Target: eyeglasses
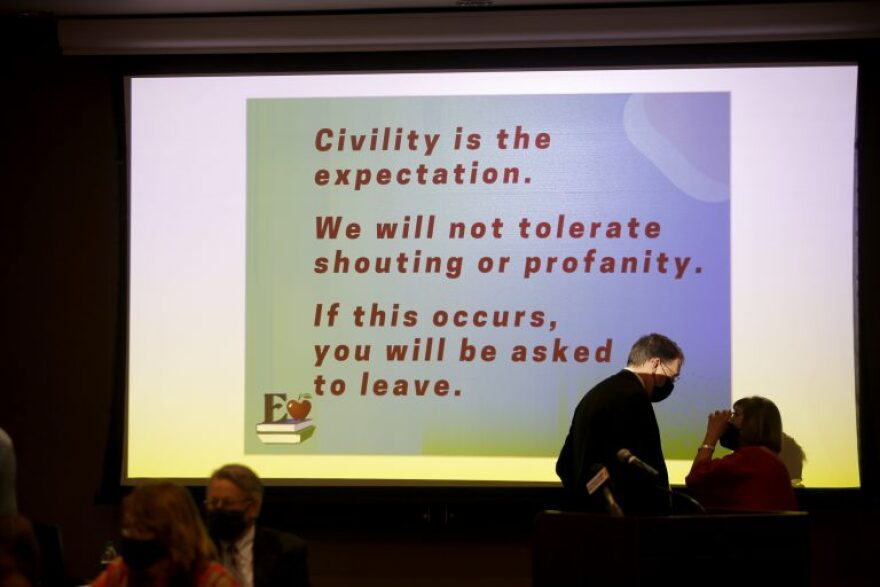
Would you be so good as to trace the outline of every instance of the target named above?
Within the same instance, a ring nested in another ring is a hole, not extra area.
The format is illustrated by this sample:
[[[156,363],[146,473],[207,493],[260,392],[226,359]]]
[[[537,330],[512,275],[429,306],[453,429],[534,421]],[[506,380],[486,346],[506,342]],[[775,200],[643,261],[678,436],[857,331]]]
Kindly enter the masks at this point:
[[[681,374],[680,372],[676,374],[672,375],[670,375],[670,374],[663,362],[662,361],[659,363],[664,372],[664,375],[672,381],[675,382],[679,379]]]
[[[242,505],[246,505],[252,502],[253,500],[249,498],[245,498],[237,500],[225,498],[216,498],[214,499],[205,499],[203,503],[208,510],[221,510],[238,509],[238,506]]]

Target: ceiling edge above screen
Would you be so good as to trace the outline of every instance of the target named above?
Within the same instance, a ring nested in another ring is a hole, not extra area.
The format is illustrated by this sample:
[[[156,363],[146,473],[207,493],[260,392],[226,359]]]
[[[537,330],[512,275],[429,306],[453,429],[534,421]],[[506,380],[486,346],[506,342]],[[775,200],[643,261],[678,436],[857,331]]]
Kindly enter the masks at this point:
[[[742,43],[876,38],[880,33],[880,2],[815,2],[801,3],[688,6],[657,6],[474,11],[353,14],[149,18],[63,18],[59,20],[59,41],[64,55],[133,55],[267,53],[497,49],[566,47],[680,45],[711,43]]]

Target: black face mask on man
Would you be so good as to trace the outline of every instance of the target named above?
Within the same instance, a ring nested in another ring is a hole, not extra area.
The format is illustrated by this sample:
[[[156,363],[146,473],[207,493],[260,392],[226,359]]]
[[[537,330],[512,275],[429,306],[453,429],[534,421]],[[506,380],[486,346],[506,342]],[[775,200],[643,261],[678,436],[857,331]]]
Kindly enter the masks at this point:
[[[674,382],[670,379],[668,377],[666,383],[662,386],[657,386],[655,385],[651,394],[651,401],[654,403],[661,402],[670,396],[674,388]]]
[[[246,527],[245,510],[216,510],[208,512],[207,517],[207,524],[209,532],[215,538],[225,542],[232,542],[242,535]]]
[[[141,571],[147,569],[165,557],[167,553],[165,548],[158,539],[139,540],[131,538],[123,537],[121,541],[121,555],[126,565],[133,571]]]

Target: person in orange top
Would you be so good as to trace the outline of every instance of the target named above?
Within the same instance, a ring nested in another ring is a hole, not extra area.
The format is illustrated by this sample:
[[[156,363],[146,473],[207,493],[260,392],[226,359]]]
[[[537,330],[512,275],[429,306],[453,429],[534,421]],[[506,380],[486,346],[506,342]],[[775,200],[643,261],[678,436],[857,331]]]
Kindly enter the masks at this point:
[[[92,587],[239,587],[234,578],[217,560],[215,548],[205,529],[198,510],[189,492],[175,483],[162,482],[137,487],[123,500],[123,517],[121,557],[109,563],[107,567],[92,583]]]
[[[705,438],[693,462],[686,484],[695,498],[708,508],[751,510],[797,510],[798,506],[787,469],[779,457],[783,438],[781,417],[777,406],[769,399],[755,396],[741,399],[734,403],[733,411],[721,410],[709,415]],[[711,458],[719,440],[734,452],[720,459]]]

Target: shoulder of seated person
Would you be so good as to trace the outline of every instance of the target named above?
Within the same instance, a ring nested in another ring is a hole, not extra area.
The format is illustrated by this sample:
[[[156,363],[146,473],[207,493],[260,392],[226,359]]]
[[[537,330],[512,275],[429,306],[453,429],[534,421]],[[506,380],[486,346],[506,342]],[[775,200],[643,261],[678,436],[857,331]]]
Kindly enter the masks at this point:
[[[298,536],[292,533],[260,525],[258,528],[264,537],[279,543],[287,545],[304,545],[306,544],[304,540]]]

